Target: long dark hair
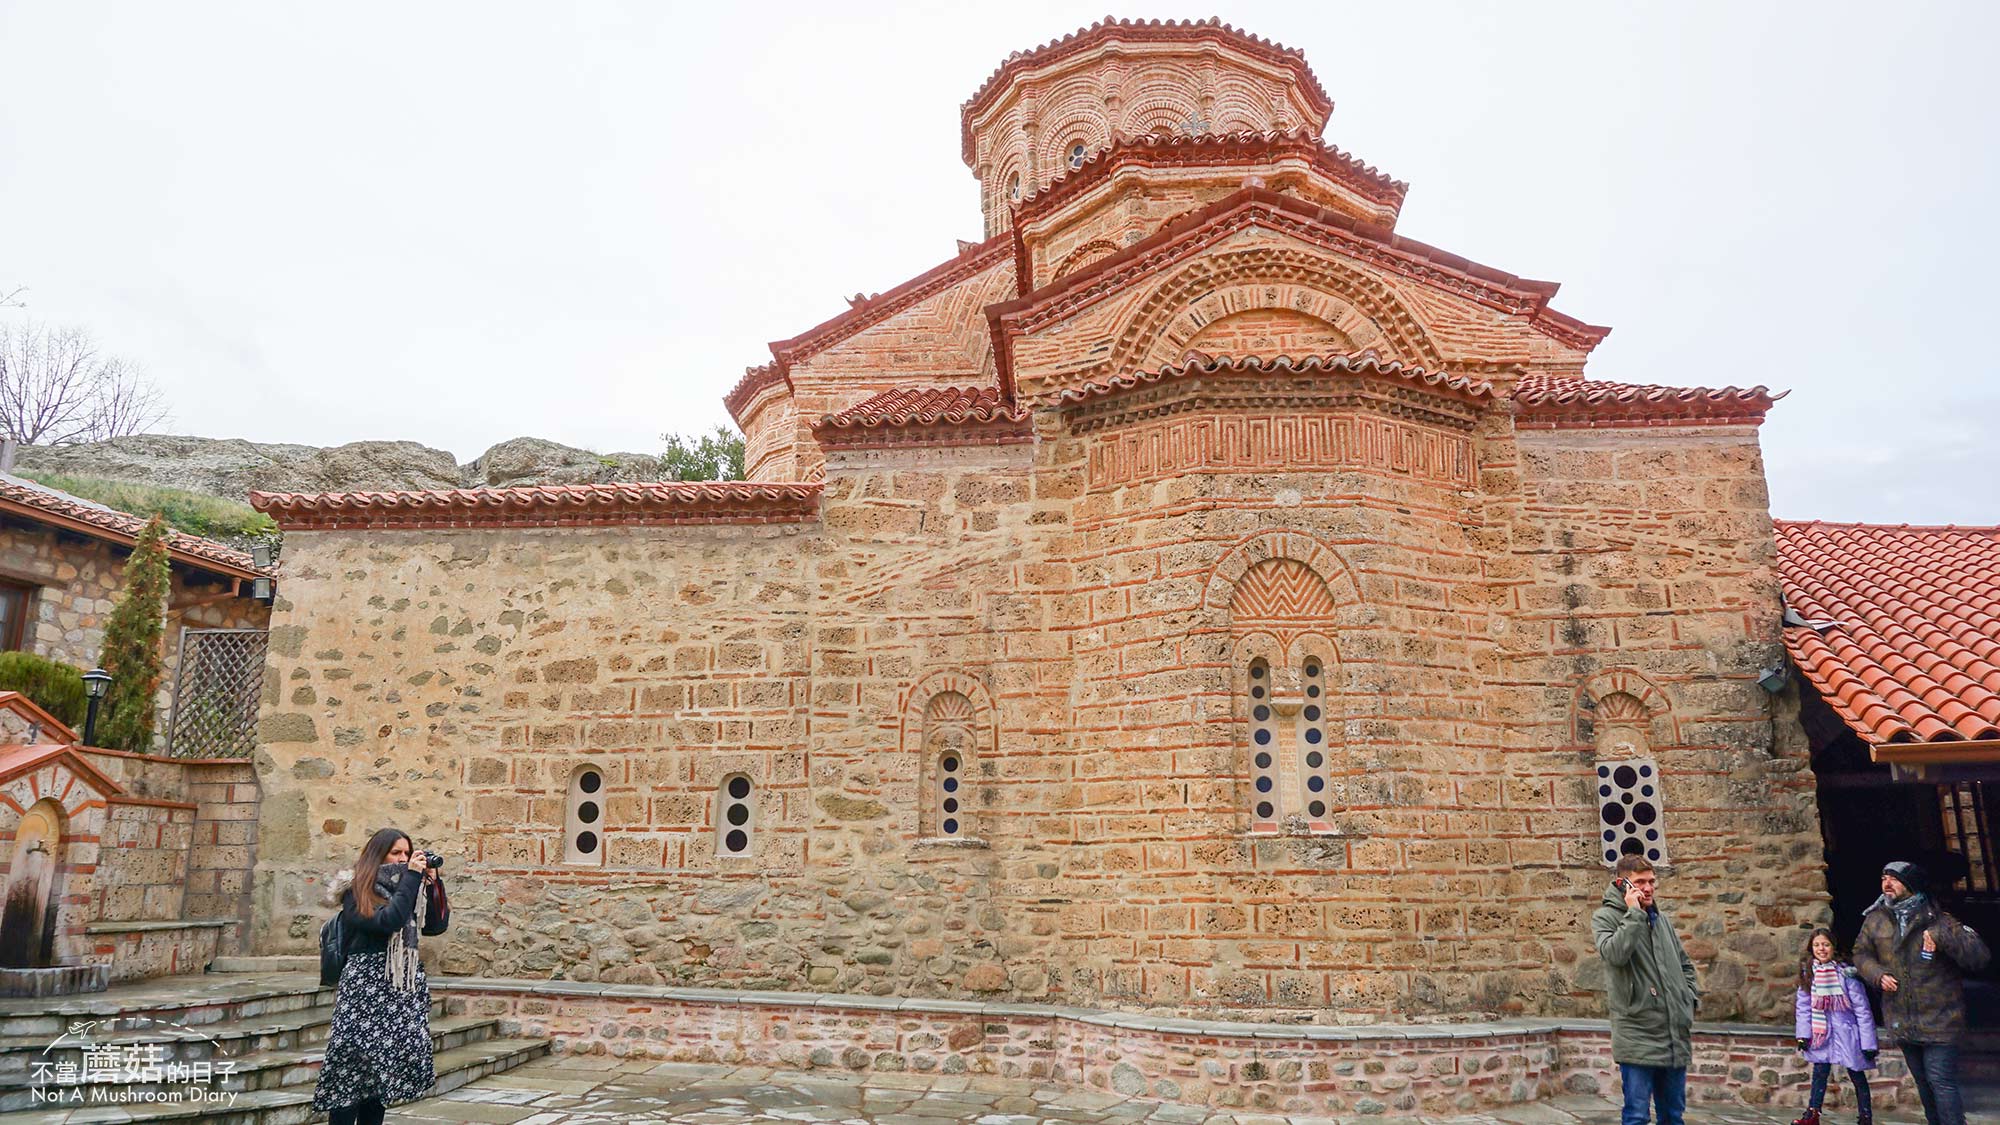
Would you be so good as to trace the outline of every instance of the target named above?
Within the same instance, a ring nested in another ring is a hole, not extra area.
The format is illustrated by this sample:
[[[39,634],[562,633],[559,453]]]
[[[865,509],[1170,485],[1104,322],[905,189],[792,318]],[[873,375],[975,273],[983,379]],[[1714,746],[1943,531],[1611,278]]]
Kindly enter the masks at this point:
[[[363,847],[354,869],[352,892],[357,912],[364,916],[371,916],[383,904],[375,889],[376,876],[387,855],[399,840],[408,842],[409,836],[398,828],[386,827],[375,832]]]
[[[1807,938],[1802,956],[1799,978],[1801,988],[1810,990],[1812,983],[1812,970],[1815,963],[1812,951],[1813,942],[1820,936],[1825,936],[1834,952],[1833,961],[1838,962],[1843,960],[1839,944],[1830,928],[1820,927],[1812,930]]]

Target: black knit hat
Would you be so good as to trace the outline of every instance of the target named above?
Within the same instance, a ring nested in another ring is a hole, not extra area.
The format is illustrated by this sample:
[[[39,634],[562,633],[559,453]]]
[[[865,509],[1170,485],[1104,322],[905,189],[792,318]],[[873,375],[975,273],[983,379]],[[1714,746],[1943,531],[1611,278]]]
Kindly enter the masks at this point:
[[[1929,874],[1921,865],[1907,861],[1892,861],[1884,866],[1882,873],[1896,878],[1914,895],[1928,892]]]

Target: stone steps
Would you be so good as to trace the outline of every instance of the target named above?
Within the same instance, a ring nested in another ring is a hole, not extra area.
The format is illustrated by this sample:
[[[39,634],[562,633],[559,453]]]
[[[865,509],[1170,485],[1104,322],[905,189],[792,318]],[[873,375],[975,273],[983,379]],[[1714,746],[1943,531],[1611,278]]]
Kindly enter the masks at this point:
[[[246,973],[302,972],[319,973],[319,958],[312,955],[277,955],[273,956],[217,956],[207,969],[211,973],[239,974]]]
[[[0,1112],[9,1122],[192,1121],[272,1124],[313,1120],[310,1098],[321,1067],[332,1014],[333,990],[319,987],[314,973],[248,973],[219,978],[213,975],[149,980],[29,1011],[0,1002]],[[431,1026],[439,1093],[547,1053],[547,1039],[501,1038],[497,1018],[447,1014],[443,999],[434,1000]],[[66,1028],[87,1023],[89,1040],[101,1047],[143,1048],[146,1063],[228,1064],[230,1072],[199,1085],[205,1100],[176,1102],[137,1100],[187,1092],[188,1083],[159,1080],[66,1087],[48,1082],[49,1071],[35,1065],[82,1064],[82,1046],[50,1047]],[[70,1100],[52,1103],[35,1097],[38,1080],[45,1090],[61,1090]],[[162,1023],[188,1029],[162,1029]]]
[[[198,1121],[215,1125],[295,1125],[325,1118],[311,1109],[312,1080],[275,1088],[254,1090],[199,1104],[106,1106],[45,1109],[7,1114],[6,1121],[20,1125],[80,1125],[103,1122]],[[550,1041],[543,1039],[489,1039],[439,1054],[435,1060],[437,1080],[429,1096],[444,1094],[480,1078],[505,1071],[547,1053]]]

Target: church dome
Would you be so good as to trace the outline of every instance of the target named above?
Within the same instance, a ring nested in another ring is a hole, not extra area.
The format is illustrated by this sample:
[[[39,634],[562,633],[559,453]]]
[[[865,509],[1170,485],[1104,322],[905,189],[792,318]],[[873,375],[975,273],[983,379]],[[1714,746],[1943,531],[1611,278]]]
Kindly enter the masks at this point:
[[[1322,131],[1333,105],[1299,52],[1237,30],[1219,21],[1131,21],[1107,19],[1056,41],[1010,56],[962,107],[962,155],[979,180],[987,236],[1006,230],[1009,206],[1075,168],[1118,136]]]

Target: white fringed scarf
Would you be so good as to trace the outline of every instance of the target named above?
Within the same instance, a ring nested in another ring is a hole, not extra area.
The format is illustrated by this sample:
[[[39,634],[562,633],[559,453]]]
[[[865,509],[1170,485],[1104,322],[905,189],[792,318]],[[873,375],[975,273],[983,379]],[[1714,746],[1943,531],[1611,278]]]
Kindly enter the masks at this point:
[[[428,922],[429,895],[428,879],[420,883],[411,916],[401,928],[390,935],[387,945],[386,972],[390,986],[395,991],[406,994],[414,992],[420,965],[418,946],[421,926]],[[394,896],[408,865],[378,868],[375,891],[386,901]]]

